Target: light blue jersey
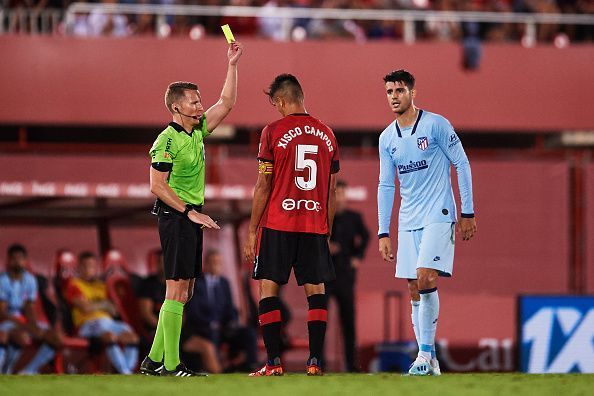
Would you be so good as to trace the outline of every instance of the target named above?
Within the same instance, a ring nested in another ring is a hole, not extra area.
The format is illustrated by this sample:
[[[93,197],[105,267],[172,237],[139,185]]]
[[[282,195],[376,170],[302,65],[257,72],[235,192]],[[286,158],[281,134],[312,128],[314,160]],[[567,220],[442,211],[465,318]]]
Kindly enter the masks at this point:
[[[461,143],[451,124],[442,116],[421,109],[414,126],[400,129],[395,120],[380,134],[379,143],[380,173],[379,177],[378,196],[379,235],[389,236],[391,216],[394,199],[396,174],[399,179],[401,202],[398,227],[398,231],[417,230],[434,223],[452,223],[457,221],[456,208],[450,177],[450,163],[456,167],[462,205],[462,215],[470,217],[474,214],[470,165]]]
[[[0,273],[0,301],[6,302],[8,306],[8,314],[17,316],[23,314],[23,309],[26,302],[31,301],[35,301],[37,297],[37,282],[34,276],[27,271],[24,271],[20,280],[14,280],[9,277],[7,273]]]

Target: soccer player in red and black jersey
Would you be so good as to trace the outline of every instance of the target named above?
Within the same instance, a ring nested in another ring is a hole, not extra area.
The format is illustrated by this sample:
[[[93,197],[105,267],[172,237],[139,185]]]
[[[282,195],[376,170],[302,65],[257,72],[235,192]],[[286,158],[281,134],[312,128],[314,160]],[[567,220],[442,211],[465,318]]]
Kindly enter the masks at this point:
[[[336,174],[339,170],[339,150],[333,131],[319,120],[306,113],[302,88],[296,77],[289,74],[281,74],[274,79],[267,93],[271,102],[284,118],[265,126],[261,136],[258,156],[259,164],[259,174],[255,189],[248,237],[244,251],[246,259],[254,262],[253,278],[259,280],[260,285],[259,320],[268,356],[267,364],[251,376],[283,375],[280,354],[281,311],[278,295],[280,285],[287,283],[293,268],[298,285],[304,286],[309,306],[308,323],[310,354],[307,364],[307,375],[322,375],[321,360],[325,337],[327,314],[327,300],[323,283],[335,279],[335,274],[329,251],[328,238],[332,225],[335,209]]]

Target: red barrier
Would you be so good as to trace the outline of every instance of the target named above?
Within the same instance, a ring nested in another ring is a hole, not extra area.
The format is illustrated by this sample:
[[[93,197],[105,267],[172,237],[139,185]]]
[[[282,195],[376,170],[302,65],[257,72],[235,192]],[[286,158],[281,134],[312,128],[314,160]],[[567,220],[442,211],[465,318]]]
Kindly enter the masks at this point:
[[[461,69],[461,48],[455,44],[424,43],[412,45],[390,42],[375,42],[362,45],[350,42],[275,43],[256,39],[245,39],[246,52],[239,67],[239,99],[227,122],[235,125],[261,127],[278,116],[262,93],[276,74],[283,72],[295,73],[302,81],[306,94],[306,104],[309,111],[335,128],[370,129],[381,131],[392,119],[384,97],[382,77],[390,70],[405,67],[416,75],[418,83],[417,103],[425,109],[446,115],[455,127],[473,130],[505,130],[550,131],[570,129],[590,129],[594,127],[594,112],[589,110],[594,98],[594,81],[591,77],[594,49],[592,45],[575,46],[561,50],[548,46],[526,49],[516,45],[485,44],[482,65],[478,72],[468,73]],[[227,46],[222,38],[200,40],[143,38],[113,39],[104,38],[90,39],[0,36],[0,85],[4,99],[0,108],[0,123],[21,125],[36,124],[163,126],[171,119],[163,104],[163,94],[168,82],[190,80],[198,83],[206,105],[210,105],[218,98],[225,75]]]

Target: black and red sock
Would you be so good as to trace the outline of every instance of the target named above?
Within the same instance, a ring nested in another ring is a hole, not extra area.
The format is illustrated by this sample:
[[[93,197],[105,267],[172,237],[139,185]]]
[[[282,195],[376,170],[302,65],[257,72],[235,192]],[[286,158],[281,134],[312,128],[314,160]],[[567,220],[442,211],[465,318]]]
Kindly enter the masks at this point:
[[[277,297],[267,297],[259,301],[259,322],[262,332],[263,338],[267,353],[269,365],[280,365],[280,352],[281,330],[281,309],[280,299]]]
[[[309,361],[319,366],[322,364],[321,359],[323,353],[325,336],[327,324],[327,296],[324,294],[315,294],[307,297],[309,306],[308,317],[308,324],[309,340],[310,356]]]

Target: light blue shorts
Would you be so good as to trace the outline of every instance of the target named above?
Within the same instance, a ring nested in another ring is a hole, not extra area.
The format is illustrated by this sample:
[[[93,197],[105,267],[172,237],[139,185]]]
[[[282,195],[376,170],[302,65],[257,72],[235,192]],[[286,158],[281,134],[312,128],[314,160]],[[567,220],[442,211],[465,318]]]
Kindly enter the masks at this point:
[[[398,231],[398,242],[396,266],[396,278],[417,279],[417,268],[428,268],[437,270],[440,276],[444,276],[448,277],[452,276],[453,267],[455,236],[455,223],[432,223],[421,229],[408,231]]]
[[[127,332],[132,332],[131,327],[127,323],[120,321],[113,320],[112,318],[100,318],[98,319],[90,320],[82,324],[79,330],[79,336],[86,338],[95,337],[99,337],[108,332],[110,332],[118,336],[122,333]]]
[[[0,331],[5,332],[9,332],[17,327],[17,325],[15,322],[8,320],[4,320],[6,321],[0,322]],[[46,330],[49,328],[48,324],[44,322],[38,322],[37,324],[39,328]]]

